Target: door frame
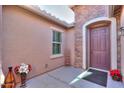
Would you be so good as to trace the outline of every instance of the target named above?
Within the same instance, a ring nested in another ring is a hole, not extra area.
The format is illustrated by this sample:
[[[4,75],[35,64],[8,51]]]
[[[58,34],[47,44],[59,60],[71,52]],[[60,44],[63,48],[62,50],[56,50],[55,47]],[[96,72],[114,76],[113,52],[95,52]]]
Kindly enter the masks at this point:
[[[82,43],[82,48],[83,52],[82,50],[83,58],[82,56],[83,60],[82,58],[83,63],[82,61],[82,67],[83,69],[87,69],[87,67],[88,69],[87,64],[89,64],[89,61],[90,57],[88,53],[89,51],[89,46],[87,49],[87,32],[89,31],[87,27],[92,24],[97,22],[104,21],[110,22],[110,46],[111,44],[110,48],[110,52],[111,50],[110,54],[111,58],[110,56],[111,61],[110,62],[111,66],[110,64],[110,69],[117,69],[117,40],[116,25],[116,19],[112,17],[113,18],[103,17],[98,17],[100,18],[95,18],[87,22],[83,25],[82,32],[82,38],[83,36],[82,40],[83,38]]]

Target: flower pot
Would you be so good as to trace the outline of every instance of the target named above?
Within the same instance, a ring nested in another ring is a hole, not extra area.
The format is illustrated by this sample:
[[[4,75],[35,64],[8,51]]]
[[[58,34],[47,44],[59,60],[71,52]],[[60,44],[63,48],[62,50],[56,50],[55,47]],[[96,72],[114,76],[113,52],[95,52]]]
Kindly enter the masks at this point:
[[[121,78],[117,76],[113,76],[112,79],[116,81],[121,81]]]
[[[19,87],[26,87],[26,83],[27,75],[26,73],[22,73],[20,74],[21,82],[21,86]]]

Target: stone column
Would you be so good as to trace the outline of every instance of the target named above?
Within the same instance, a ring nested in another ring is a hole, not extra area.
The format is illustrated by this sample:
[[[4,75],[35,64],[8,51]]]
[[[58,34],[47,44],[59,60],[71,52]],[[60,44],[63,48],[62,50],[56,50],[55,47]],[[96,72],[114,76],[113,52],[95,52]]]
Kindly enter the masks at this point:
[[[121,36],[121,71],[123,78],[123,83],[124,81],[124,36]]]
[[[123,78],[123,83],[124,81],[124,36],[122,36],[120,37],[121,43],[121,71]],[[124,27],[124,6],[122,7],[121,18],[121,27]]]

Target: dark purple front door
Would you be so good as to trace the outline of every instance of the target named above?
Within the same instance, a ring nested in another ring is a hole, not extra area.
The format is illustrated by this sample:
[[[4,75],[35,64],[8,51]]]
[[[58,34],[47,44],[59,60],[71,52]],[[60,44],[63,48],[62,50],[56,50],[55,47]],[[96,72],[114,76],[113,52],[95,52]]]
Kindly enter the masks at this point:
[[[90,65],[91,67],[105,70],[109,70],[110,68],[110,38],[109,31],[109,27],[105,26],[107,27],[103,27],[93,28],[90,30]]]

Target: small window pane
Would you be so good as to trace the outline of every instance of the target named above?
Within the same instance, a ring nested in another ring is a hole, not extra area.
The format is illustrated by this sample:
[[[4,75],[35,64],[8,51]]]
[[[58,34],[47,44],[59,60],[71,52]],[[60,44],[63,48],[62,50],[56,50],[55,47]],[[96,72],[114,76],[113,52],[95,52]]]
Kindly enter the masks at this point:
[[[59,32],[53,31],[53,41],[57,42],[61,42],[61,33]]]
[[[57,34],[57,42],[61,42],[61,33],[59,31]]]
[[[61,52],[61,44],[53,43],[53,54],[60,54]]]
[[[55,34],[55,31],[53,31],[53,41],[56,41],[55,36],[56,38]]]

